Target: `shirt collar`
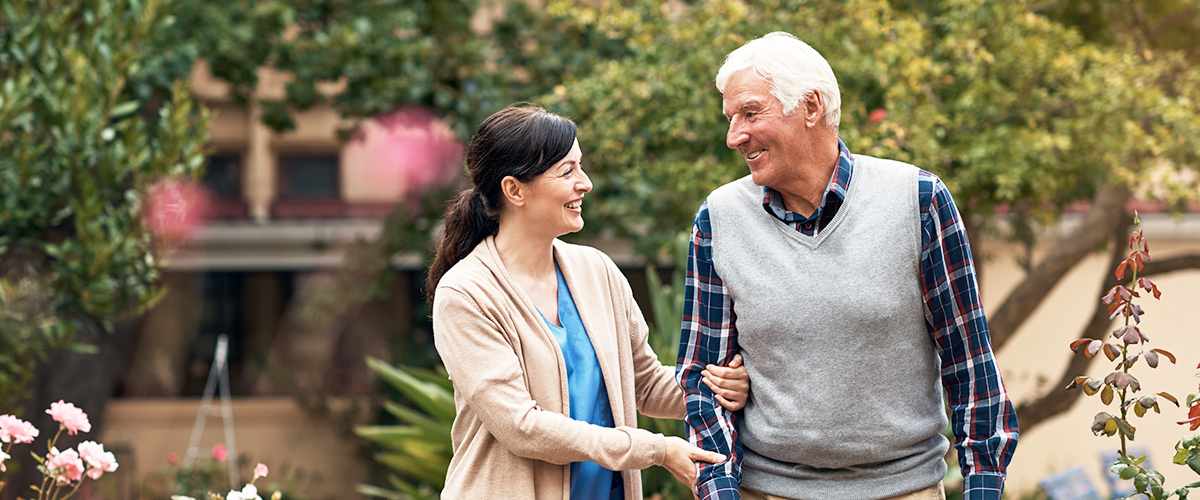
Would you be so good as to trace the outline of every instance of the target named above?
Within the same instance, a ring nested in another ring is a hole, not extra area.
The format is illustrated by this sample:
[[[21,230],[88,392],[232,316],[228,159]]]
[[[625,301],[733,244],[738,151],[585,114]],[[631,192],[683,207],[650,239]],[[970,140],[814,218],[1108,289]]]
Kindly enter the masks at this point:
[[[769,187],[763,186],[764,194],[763,205],[765,210],[772,214],[777,218],[786,222],[813,220],[818,220],[823,211],[828,208],[836,209],[835,205],[839,206],[845,199],[846,194],[852,176],[854,157],[842,141],[838,139],[839,158],[837,167],[832,174],[822,199],[822,204],[810,217],[806,218],[797,213],[786,211],[781,195]]]

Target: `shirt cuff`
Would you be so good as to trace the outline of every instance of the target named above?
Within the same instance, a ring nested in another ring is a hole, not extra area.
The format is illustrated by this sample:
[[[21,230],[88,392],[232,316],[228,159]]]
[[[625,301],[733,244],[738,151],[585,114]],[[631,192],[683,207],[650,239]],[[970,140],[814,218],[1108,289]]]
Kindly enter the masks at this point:
[[[729,476],[718,476],[710,479],[706,482],[698,485],[697,493],[700,500],[740,500],[739,483]]]
[[[964,478],[963,487],[963,496],[964,500],[1000,500],[1004,484],[1004,476],[997,474],[969,474]]]

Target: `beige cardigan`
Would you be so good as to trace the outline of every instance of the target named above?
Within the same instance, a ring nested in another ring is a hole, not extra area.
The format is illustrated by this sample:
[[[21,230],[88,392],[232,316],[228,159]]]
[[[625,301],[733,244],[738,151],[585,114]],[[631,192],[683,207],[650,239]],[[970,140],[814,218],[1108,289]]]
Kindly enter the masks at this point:
[[[635,409],[651,417],[683,418],[686,409],[682,394],[673,377],[674,368],[661,365],[647,342],[647,327],[626,280],[609,258],[597,249],[554,241],[553,250],[595,350],[606,386],[616,428],[605,428],[570,418],[566,370],[561,350],[529,298],[509,274],[498,255],[493,238],[488,238],[446,273],[437,286],[433,308],[434,342],[453,383],[457,415],[452,428],[453,455],[441,499],[500,499],[569,500],[569,463],[592,460],[606,468],[622,471],[626,499],[642,500],[640,469],[663,463],[665,446],[664,436],[638,429]]]

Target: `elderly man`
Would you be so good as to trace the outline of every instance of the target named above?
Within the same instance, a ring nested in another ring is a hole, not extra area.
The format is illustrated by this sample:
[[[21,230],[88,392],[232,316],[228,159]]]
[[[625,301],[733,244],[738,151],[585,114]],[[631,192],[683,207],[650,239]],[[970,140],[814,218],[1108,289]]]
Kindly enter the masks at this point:
[[[687,397],[689,437],[701,447],[731,456],[727,462],[701,467],[695,490],[700,499],[942,499],[947,439],[940,434],[947,424],[943,388],[950,408],[950,423],[963,474],[966,499],[999,499],[1018,433],[1015,414],[995,365],[965,229],[948,190],[936,176],[908,164],[852,154],[839,139],[840,97],[836,79],[827,61],[811,47],[787,33],[777,32],[752,41],[728,55],[716,78],[729,124],[727,145],[743,154],[751,175],[716,189],[699,209],[693,226],[677,377]],[[751,398],[743,411],[734,414],[719,407],[721,390],[703,382],[740,352],[751,377]]]

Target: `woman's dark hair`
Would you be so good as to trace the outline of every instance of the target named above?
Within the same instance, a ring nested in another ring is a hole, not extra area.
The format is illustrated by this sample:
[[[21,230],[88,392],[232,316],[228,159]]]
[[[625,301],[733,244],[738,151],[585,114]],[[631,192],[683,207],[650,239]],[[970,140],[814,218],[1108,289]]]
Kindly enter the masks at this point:
[[[501,181],[509,175],[522,182],[529,182],[546,171],[570,152],[576,138],[577,129],[573,121],[527,103],[520,103],[505,108],[486,118],[464,150],[464,162],[470,178],[472,187],[463,191],[448,203],[444,216],[444,235],[438,247],[426,281],[427,299],[432,302],[436,287],[443,275],[455,264],[464,258],[486,237],[496,235],[498,228],[498,217],[503,207]]]

